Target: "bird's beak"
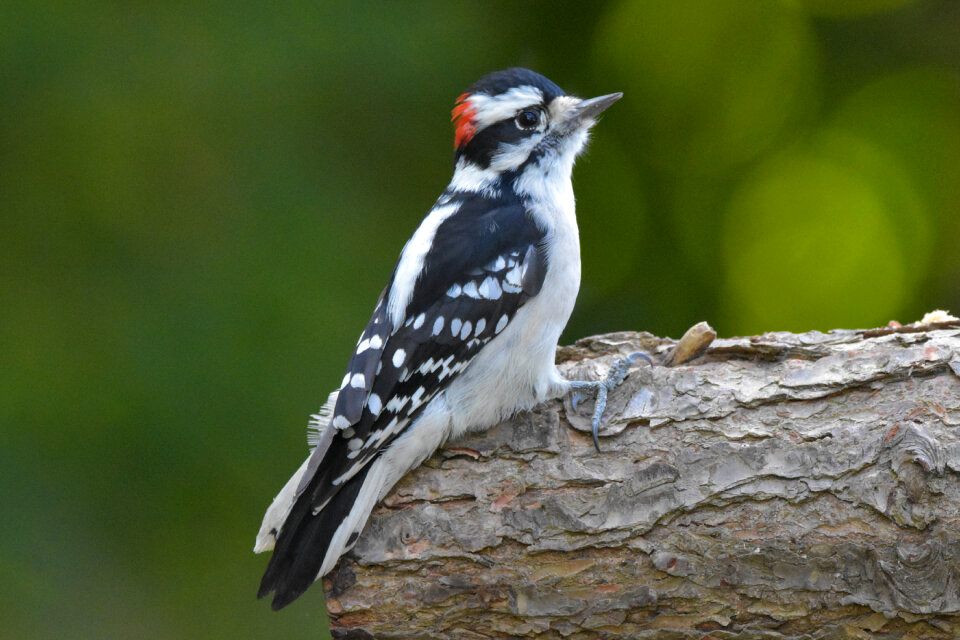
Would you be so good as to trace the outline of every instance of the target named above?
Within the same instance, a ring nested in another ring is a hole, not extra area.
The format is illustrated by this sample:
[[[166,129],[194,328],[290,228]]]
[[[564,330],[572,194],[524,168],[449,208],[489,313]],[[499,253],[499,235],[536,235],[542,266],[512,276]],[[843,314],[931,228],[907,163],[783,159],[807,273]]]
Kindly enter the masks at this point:
[[[581,101],[572,108],[567,117],[567,122],[575,127],[592,126],[597,116],[618,100],[623,96],[623,92],[618,92]]]

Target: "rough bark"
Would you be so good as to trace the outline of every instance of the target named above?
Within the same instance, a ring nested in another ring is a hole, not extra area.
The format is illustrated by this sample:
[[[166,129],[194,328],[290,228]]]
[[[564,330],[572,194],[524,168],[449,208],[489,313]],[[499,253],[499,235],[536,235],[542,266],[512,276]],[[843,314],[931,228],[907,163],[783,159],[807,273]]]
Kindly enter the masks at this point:
[[[598,454],[588,433],[592,401],[574,411],[569,401],[550,403],[483,433],[452,444],[406,477],[376,511],[354,550],[324,582],[334,637],[392,639],[587,638],[960,638],[960,324],[946,323],[869,331],[767,335],[715,341],[701,357],[673,368],[639,363],[610,398]],[[585,339],[558,352],[563,369],[570,378],[600,378],[614,359],[641,349],[663,362],[674,342],[644,334],[622,333]]]

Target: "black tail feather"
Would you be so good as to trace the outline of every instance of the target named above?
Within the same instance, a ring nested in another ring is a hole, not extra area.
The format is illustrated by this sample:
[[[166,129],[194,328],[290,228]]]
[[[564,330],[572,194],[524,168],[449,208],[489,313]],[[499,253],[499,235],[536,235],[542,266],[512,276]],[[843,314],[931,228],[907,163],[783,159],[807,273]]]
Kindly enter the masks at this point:
[[[369,465],[343,485],[318,515],[312,515],[314,497],[319,487],[310,486],[300,495],[278,534],[275,548],[259,587],[258,599],[275,592],[271,607],[278,610],[293,602],[309,588],[317,578],[329,545],[336,530],[351,511],[369,470]],[[318,474],[310,484],[326,482],[325,474]]]

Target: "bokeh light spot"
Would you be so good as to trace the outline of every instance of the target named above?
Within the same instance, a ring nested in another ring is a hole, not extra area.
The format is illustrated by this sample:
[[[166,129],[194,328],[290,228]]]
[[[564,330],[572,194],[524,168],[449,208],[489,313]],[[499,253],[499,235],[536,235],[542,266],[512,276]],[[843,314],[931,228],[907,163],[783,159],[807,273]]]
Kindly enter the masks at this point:
[[[865,85],[845,100],[833,120],[836,126],[848,129],[874,141],[880,146],[899,157],[945,221],[955,225],[960,217],[960,183],[957,179],[957,169],[960,165],[960,80],[956,73],[934,67],[908,69],[882,77]]]
[[[686,172],[715,173],[754,157],[771,144],[787,126],[815,107],[817,50],[805,15],[776,3],[741,0],[719,3],[706,0],[677,3],[623,2],[613,6],[599,23],[597,61],[607,74],[615,76],[629,99],[623,106],[634,109],[633,135],[640,154],[653,166]]]
[[[937,232],[930,242],[933,246],[922,246],[924,253],[911,252],[911,273],[926,273],[926,278],[912,291],[921,310],[936,306],[951,308],[957,305],[960,277],[960,253],[956,249],[960,228],[960,182],[957,178],[960,161],[960,78],[955,71],[932,66],[903,69],[871,81],[844,100],[832,121],[832,126],[852,132],[889,156],[895,156],[902,164],[904,173],[915,186],[925,202],[927,227]],[[918,224],[908,209],[899,208],[897,220],[907,237],[917,234]]]
[[[868,177],[821,154],[804,151],[784,155],[762,166],[748,179],[732,200],[726,218],[723,240],[725,280],[725,296],[721,303],[721,318],[744,333],[780,330],[802,331],[838,327],[876,326],[891,318],[900,306],[905,294],[904,253],[882,195]]]

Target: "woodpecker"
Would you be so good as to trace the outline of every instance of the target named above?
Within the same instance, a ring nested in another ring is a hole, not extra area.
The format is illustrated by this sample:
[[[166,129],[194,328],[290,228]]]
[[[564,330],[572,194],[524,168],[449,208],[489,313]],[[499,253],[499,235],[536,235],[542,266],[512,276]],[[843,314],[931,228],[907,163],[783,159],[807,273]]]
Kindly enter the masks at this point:
[[[373,508],[406,473],[423,462],[448,440],[492,426],[518,412],[571,392],[595,391],[594,438],[608,390],[624,378],[627,364],[618,363],[604,382],[566,381],[555,367],[555,349],[572,311],[580,284],[581,264],[571,173],[598,115],[623,96],[620,92],[585,100],[570,96],[546,77],[521,67],[488,73],[460,95],[453,110],[455,161],[454,177],[405,246],[350,359],[342,383],[310,423],[312,452],[278,495],[264,517],[254,551],[274,550],[259,587],[258,598],[274,592],[272,607],[279,610],[300,596],[315,580],[331,571],[341,556],[353,547]]]

